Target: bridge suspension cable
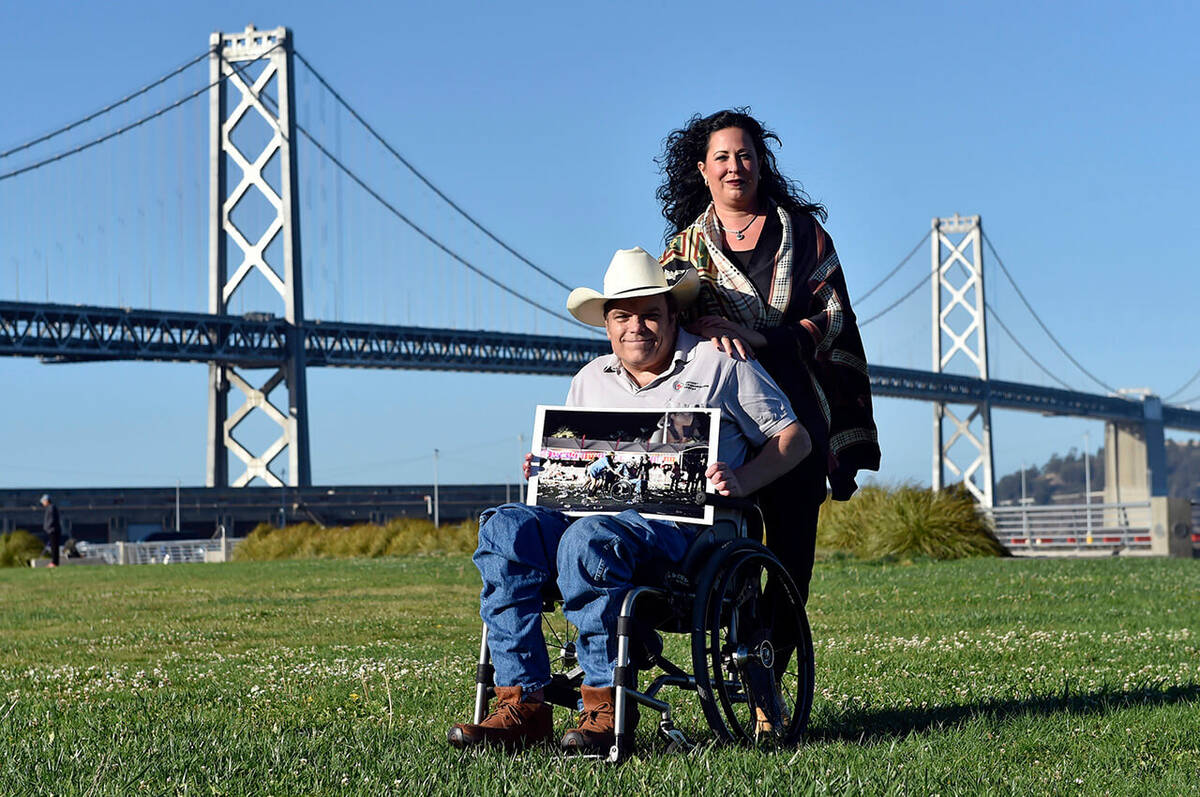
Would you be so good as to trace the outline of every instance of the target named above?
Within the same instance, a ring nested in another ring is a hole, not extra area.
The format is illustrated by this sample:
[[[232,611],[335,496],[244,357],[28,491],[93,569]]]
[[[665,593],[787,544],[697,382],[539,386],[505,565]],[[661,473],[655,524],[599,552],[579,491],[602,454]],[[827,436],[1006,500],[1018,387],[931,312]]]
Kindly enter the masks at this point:
[[[454,251],[428,233],[388,201],[332,153],[301,125],[297,122],[296,129],[349,178],[358,185],[391,213],[444,253],[496,287],[525,303],[565,322],[595,332],[593,328],[584,325],[572,318],[555,311],[532,299],[495,278]]]
[[[481,232],[520,261],[565,290],[571,290],[570,286],[539,266],[517,251],[480,222],[442,191],[409,161],[354,109],[329,83],[299,51],[294,51],[295,56],[303,63],[326,90],[392,155],[427,187]]]
[[[527,304],[558,319],[591,332],[595,330],[526,296],[521,292],[496,279],[428,233],[388,201],[337,157],[303,126],[297,125],[297,129],[330,161],[386,209],[443,252],[491,284]],[[254,59],[231,66],[231,72],[180,98],[96,138],[34,162],[0,174],[0,182],[28,173],[86,151],[152,121],[200,96],[234,75],[239,75],[280,47],[280,42]],[[486,235],[520,260],[561,287],[568,286],[518,253],[451,200],[405,159],[372,128],[329,85],[309,63],[300,57],[313,74],[364,127],[374,136],[407,168],[440,197]],[[132,93],[96,112],[51,133],[8,150],[5,156],[22,151],[75,128],[129,102],[158,86],[210,55],[206,52]],[[258,100],[275,105],[270,95],[255,95]]]
[[[989,314],[988,320],[994,320],[1008,336],[1013,343],[1045,374],[1064,388],[1070,390],[1076,390],[1052,372],[1035,357],[1019,340],[1004,322],[990,302],[985,301],[985,306]]]
[[[302,125],[297,122],[296,129],[319,151],[348,177],[392,214],[407,225],[415,232],[444,253],[486,281],[519,300],[560,320],[595,333],[595,329],[547,307],[497,279],[456,252],[430,234],[391,203],[326,147]],[[269,95],[259,94],[249,89],[250,95],[260,102],[266,102],[275,107],[275,102]],[[286,137],[284,131],[279,131],[280,135]]]
[[[893,276],[914,256],[929,238],[933,230],[929,230],[925,234],[900,262],[880,280],[873,286],[857,298],[859,302],[863,301],[885,284]],[[905,299],[911,292],[904,297]]]
[[[1049,378],[1064,388],[1070,390],[1076,389],[1056,375],[1046,366],[1027,348],[1020,341],[1013,331],[1008,327],[990,302],[984,302],[990,319],[994,319],[1009,338],[1026,357]],[[864,327],[892,311],[927,284],[930,279],[928,275],[922,275],[921,279],[898,298],[882,310],[859,322],[859,328]],[[874,286],[860,297],[859,301],[865,299],[897,273],[929,238],[931,232],[926,234],[898,265]],[[1200,378],[1200,372],[1196,375]]]
[[[1094,382],[1110,393],[1118,393],[1116,389],[1101,380],[1084,367],[1076,358],[1072,356],[1050,330],[1033,308],[1004,264],[989,237],[985,231],[983,238],[989,249],[1022,302],[1041,328],[1055,345],[1077,368]]]
[[[89,122],[124,105],[185,71],[192,66],[210,56],[211,50],[207,50],[176,69],[170,71],[161,77],[114,102],[78,120],[12,148],[0,153],[0,160],[40,144]]]
[[[929,275],[922,275],[921,279],[898,299],[879,312],[862,321],[857,322],[860,328],[873,322],[897,307],[902,303],[913,295],[919,289],[927,285],[930,279]]]
[[[28,165],[5,173],[0,173],[0,182],[65,159],[87,150],[141,126],[183,105],[208,91],[233,75],[225,75],[203,87],[130,123],[90,141]],[[283,44],[279,43],[265,52],[256,59],[244,62],[234,70],[239,74],[251,65],[265,57]]]
[[[1165,401],[1169,401],[1173,399],[1194,383],[1198,379],[1200,379],[1200,370],[1197,370],[1188,380],[1172,393],[1164,398]]]

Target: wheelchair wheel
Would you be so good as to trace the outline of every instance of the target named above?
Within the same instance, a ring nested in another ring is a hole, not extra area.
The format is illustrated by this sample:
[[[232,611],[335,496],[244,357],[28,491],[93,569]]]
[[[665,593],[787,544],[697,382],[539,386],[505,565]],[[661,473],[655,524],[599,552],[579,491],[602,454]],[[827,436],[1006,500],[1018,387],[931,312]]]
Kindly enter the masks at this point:
[[[692,653],[698,694],[708,723],[722,740],[755,744],[795,745],[807,727],[813,696],[814,669],[811,636],[799,591],[779,561],[766,548],[750,542],[729,550],[727,562],[718,567],[707,585],[698,583],[698,595],[708,595],[705,601],[697,600],[693,616]]]
[[[620,481],[613,486],[610,492],[613,499],[620,501],[627,501],[633,498],[635,491],[634,485],[626,481]]]

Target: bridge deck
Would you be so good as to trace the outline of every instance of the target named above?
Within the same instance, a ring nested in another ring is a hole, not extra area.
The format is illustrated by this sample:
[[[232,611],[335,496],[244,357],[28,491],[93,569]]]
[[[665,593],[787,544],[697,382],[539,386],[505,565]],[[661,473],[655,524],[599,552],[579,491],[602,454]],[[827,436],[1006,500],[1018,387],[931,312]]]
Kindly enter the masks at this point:
[[[445,370],[572,375],[594,356],[610,351],[606,340],[494,332],[315,321],[296,329],[278,317],[257,315],[243,317],[120,308],[57,305],[4,301],[0,303],[0,356],[29,356],[55,363],[128,360],[225,363],[248,368],[281,365],[289,335],[303,334],[307,365],[328,367]],[[1133,400],[1005,381],[876,365],[871,367],[872,390],[877,395],[927,401],[974,403],[989,399],[993,407],[1098,419],[1135,422],[1143,419],[1142,403]],[[1163,406],[1165,427],[1200,432],[1200,411],[1174,406]]]

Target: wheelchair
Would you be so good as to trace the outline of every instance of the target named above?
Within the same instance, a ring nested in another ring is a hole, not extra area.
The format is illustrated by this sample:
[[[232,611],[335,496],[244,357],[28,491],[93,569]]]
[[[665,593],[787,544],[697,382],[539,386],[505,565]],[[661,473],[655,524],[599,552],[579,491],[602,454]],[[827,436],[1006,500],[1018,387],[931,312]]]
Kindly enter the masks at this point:
[[[813,699],[814,663],[810,629],[799,590],[778,559],[762,543],[762,517],[753,501],[700,493],[696,501],[716,506],[714,525],[702,528],[683,558],[654,586],[634,586],[624,596],[616,628],[617,658],[614,672],[615,740],[605,760],[615,763],[624,760],[633,750],[632,712],[643,706],[659,714],[658,735],[667,742],[667,752],[685,752],[695,746],[675,724],[671,705],[658,696],[668,686],[696,693],[707,724],[720,742],[752,745],[795,746],[806,730]],[[553,674],[545,693],[547,702],[576,711],[584,671],[578,666],[573,628],[546,634]],[[483,720],[494,692],[486,628],[484,624],[476,676],[475,724]],[[690,635],[691,673],[663,656],[661,633]],[[560,597],[552,583],[544,593],[543,630]],[[638,671],[654,676],[644,690],[639,689]]]
[[[630,501],[634,500],[638,493],[637,487],[640,479],[623,477],[617,477],[617,479],[608,490],[608,493],[611,498],[618,501]]]

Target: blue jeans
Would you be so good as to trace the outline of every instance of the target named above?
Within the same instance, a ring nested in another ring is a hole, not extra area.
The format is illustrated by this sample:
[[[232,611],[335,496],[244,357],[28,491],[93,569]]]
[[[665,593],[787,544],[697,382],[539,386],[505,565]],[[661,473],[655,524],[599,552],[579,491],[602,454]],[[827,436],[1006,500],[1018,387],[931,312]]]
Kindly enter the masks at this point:
[[[642,585],[654,582],[647,572],[662,572],[664,567],[683,558],[695,529],[666,521],[644,519],[631,509],[614,516],[599,515],[573,519],[558,511],[521,504],[507,504],[484,512],[480,519],[479,544],[473,558],[483,580],[480,615],[486,625],[497,686],[522,686],[526,692],[542,688],[550,682],[550,664],[541,625],[542,587],[555,579],[563,598],[564,616],[579,630],[578,657],[587,686],[612,686],[616,652],[615,623],[625,594],[633,584],[635,570]]]

